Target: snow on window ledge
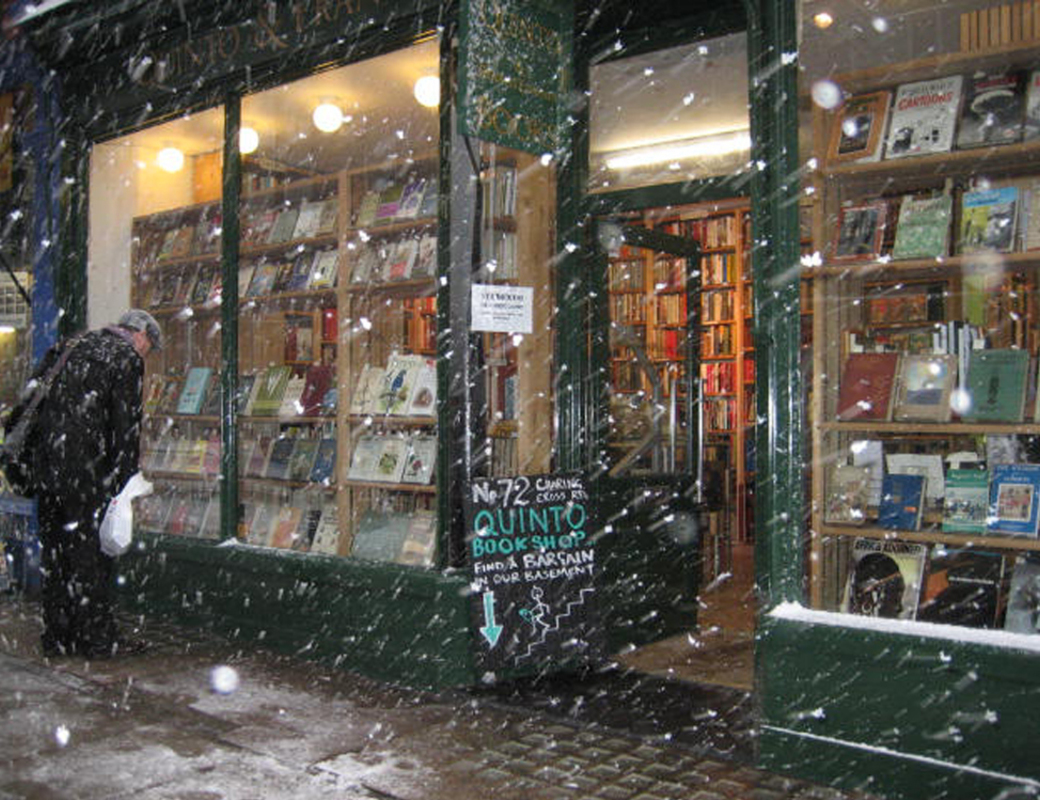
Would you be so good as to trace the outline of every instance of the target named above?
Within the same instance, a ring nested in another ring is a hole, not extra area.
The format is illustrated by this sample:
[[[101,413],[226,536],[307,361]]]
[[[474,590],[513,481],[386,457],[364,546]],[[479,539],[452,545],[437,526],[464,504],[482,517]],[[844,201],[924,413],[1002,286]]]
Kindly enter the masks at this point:
[[[768,616],[777,619],[849,629],[868,630],[877,632],[1007,648],[1012,648],[1032,652],[1040,652],[1040,635],[1013,633],[1000,630],[980,629],[933,623],[872,617],[851,614],[808,609],[798,603],[784,602],[768,612]]]

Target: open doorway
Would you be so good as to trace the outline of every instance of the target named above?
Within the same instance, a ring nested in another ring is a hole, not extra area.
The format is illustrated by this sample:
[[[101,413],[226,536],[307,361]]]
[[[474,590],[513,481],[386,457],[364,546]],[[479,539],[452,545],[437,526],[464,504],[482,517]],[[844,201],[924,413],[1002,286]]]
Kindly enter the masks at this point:
[[[749,208],[746,199],[642,210],[600,222],[606,304],[599,323],[609,331],[602,338],[599,369],[606,378],[608,403],[602,459],[608,479],[619,483],[608,495],[623,500],[646,491],[647,482],[672,480],[681,495],[684,475],[691,482],[687,495],[696,501],[698,526],[695,575],[684,591],[677,589],[675,607],[687,609],[686,619],[649,643],[622,648],[616,659],[627,668],[671,679],[751,691],[753,680],[754,597],[753,593],[755,369],[750,261]]]

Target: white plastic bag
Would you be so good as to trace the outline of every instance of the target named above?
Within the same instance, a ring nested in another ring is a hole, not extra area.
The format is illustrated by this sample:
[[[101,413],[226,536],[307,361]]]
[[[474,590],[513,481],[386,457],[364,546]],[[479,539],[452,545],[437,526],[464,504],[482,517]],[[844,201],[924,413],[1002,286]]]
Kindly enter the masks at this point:
[[[153,485],[138,471],[131,478],[119,494],[110,501],[100,528],[100,544],[102,552],[113,557],[123,554],[128,550],[132,539],[133,519],[133,499],[153,493]]]

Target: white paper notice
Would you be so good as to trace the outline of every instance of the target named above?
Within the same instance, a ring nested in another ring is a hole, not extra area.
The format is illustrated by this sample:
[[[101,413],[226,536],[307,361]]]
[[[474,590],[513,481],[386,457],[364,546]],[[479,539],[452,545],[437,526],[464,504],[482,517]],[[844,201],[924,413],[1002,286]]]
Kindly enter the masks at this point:
[[[471,297],[472,319],[471,330],[476,331],[515,333],[533,333],[533,287],[522,287],[507,285],[473,284]]]

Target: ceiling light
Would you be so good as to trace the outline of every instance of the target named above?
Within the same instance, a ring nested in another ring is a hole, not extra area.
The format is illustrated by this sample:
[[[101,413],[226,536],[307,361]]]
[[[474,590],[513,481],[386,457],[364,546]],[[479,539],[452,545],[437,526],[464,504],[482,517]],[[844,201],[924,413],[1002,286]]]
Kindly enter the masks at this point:
[[[339,106],[333,102],[324,99],[313,111],[313,121],[315,126],[321,131],[328,133],[332,133],[338,130],[343,123],[343,113]]]
[[[168,172],[173,173],[180,171],[183,167],[184,163],[184,155],[181,150],[173,146],[167,145],[157,153],[156,164],[162,169]]]
[[[606,166],[613,170],[680,161],[694,157],[719,156],[750,149],[750,133],[746,128],[730,132],[645,146],[617,152],[606,159]]]
[[[827,29],[833,24],[834,20],[832,16],[829,12],[824,11],[816,13],[813,17],[813,22],[816,27],[820,29]]]
[[[257,132],[254,128],[247,126],[243,126],[239,132],[239,151],[243,154],[249,154],[255,152],[258,147],[259,141],[259,137]]]
[[[414,85],[414,94],[415,98],[419,104],[425,107],[432,108],[439,106],[440,100],[440,79],[436,76],[430,75],[426,75],[419,78]]]

